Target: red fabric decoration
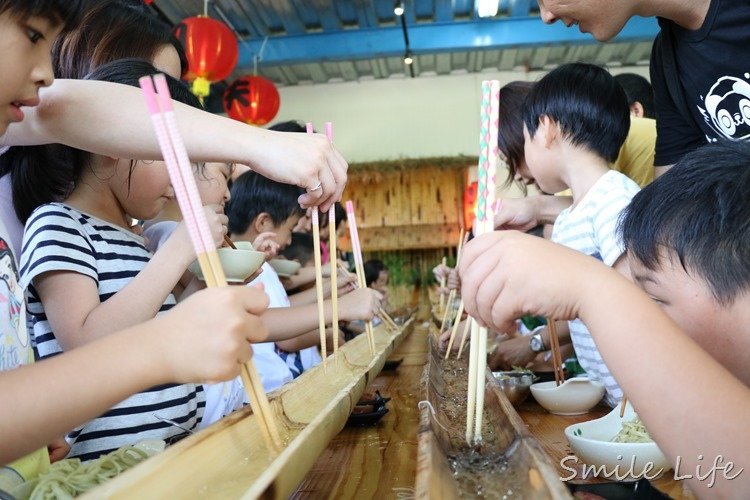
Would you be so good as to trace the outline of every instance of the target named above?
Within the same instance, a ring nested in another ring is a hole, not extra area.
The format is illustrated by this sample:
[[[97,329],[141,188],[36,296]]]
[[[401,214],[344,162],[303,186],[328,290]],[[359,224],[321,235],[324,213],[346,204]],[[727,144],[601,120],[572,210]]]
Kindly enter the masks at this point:
[[[188,63],[188,69],[182,77],[189,81],[194,81],[194,92],[198,95],[208,95],[209,82],[215,82],[228,78],[234,70],[237,64],[239,55],[238,43],[234,34],[225,24],[209,17],[197,16],[184,19],[175,27],[174,34],[181,42],[184,47]]]
[[[280,106],[280,96],[273,82],[265,78],[256,76],[244,76],[233,82],[226,90],[223,97],[224,107],[230,118],[250,124],[259,125],[264,125],[270,122],[276,115]]]
[[[478,193],[478,182],[475,181],[467,186],[464,194],[463,211],[465,228],[472,228],[476,213]]]

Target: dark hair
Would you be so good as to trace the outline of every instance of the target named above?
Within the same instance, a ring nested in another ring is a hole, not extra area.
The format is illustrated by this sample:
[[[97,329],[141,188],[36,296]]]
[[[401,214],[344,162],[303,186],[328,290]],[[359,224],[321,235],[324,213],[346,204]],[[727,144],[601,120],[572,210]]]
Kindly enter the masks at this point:
[[[123,0],[100,0],[93,3],[86,12],[79,26],[57,39],[52,50],[53,64],[56,78],[80,79],[102,64],[118,59],[131,58],[153,59],[159,49],[167,45],[172,45],[179,54],[182,72],[187,68],[187,60],[181,43],[172,33],[170,27],[150,12],[143,2]]]
[[[305,233],[293,232],[291,236],[291,243],[286,248],[282,250],[281,254],[289,260],[295,260],[304,266],[307,263],[313,258],[314,250],[314,242],[312,234]]]
[[[388,269],[382,261],[375,259],[366,261],[363,266],[364,268],[365,280],[368,287],[377,280],[381,271],[387,271]]]
[[[615,161],[629,131],[630,119],[626,96],[622,88],[607,71],[602,68],[591,64],[574,63],[562,65],[549,73],[533,86],[524,104],[524,122],[529,132],[530,136],[534,136],[541,117],[546,116],[557,123],[564,137],[574,145],[584,147],[611,163]]]
[[[306,125],[299,121],[295,120],[289,120],[291,121],[279,122],[267,128],[270,130],[284,132],[291,132],[302,133],[306,132]]]
[[[621,217],[619,228],[627,250],[648,269],[657,270],[661,264],[659,252],[663,249],[675,254],[686,272],[700,276],[709,286],[713,295],[721,305],[730,305],[738,295],[748,291],[750,284],[750,187],[750,143],[726,141],[707,145],[687,154],[671,169],[637,194]]]
[[[341,223],[347,220],[347,215],[346,211],[340,202],[336,202],[334,206],[335,206],[335,225],[337,229],[339,228]]]
[[[517,81],[509,83],[502,87],[500,91],[499,112],[498,148],[506,156],[509,174],[505,184],[508,185],[513,182],[520,164],[524,158],[523,111],[523,102],[533,86],[532,82]]]
[[[35,209],[41,205],[63,199],[69,195],[90,162],[92,153],[64,145],[57,144],[44,147],[14,147],[0,158],[0,165],[5,172],[7,167],[12,167],[12,179],[13,201],[17,216],[24,223]],[[149,61],[141,59],[121,59],[103,65],[97,68],[84,79],[113,82],[137,87],[139,77],[160,73]],[[184,83],[167,75],[168,86],[173,99],[188,105],[200,108],[199,100],[192,94]],[[41,174],[37,176],[33,175],[36,167]],[[46,158],[49,163],[41,163],[41,158]],[[49,167],[59,163],[61,168]]]
[[[613,77],[622,87],[625,92],[628,101],[628,105],[632,106],[635,102],[639,102],[642,106],[644,111],[644,116],[652,119],[656,118],[654,102],[653,89],[651,83],[645,78],[639,75],[632,73],[622,73]]]
[[[30,17],[39,17],[45,19],[56,27],[62,25],[63,31],[67,31],[78,24],[85,8],[83,0],[0,0],[0,14],[7,12],[15,19],[26,20]]]
[[[56,78],[85,79],[92,70],[103,64],[119,59],[134,57],[145,59],[151,59],[158,49],[169,44],[174,45],[181,57],[182,67],[187,67],[182,46],[171,33],[169,26],[159,20],[139,0],[99,0],[87,8],[82,21],[73,30],[56,40],[52,51],[53,67]],[[0,176],[11,174],[14,209],[19,220],[24,223],[37,206],[64,198],[71,192],[73,179],[77,179],[81,172],[80,151],[51,143],[50,145],[14,147],[0,157]],[[173,95],[176,100],[194,105],[193,101],[182,100]],[[45,3],[35,0],[30,3]]]
[[[249,171],[244,173],[232,183],[230,200],[225,210],[229,220],[228,228],[231,233],[236,234],[244,233],[255,219],[262,213],[268,213],[275,226],[282,224],[289,218],[296,215],[303,215],[306,210],[301,208],[297,200],[304,190],[296,186],[280,183],[267,178],[253,171]]]

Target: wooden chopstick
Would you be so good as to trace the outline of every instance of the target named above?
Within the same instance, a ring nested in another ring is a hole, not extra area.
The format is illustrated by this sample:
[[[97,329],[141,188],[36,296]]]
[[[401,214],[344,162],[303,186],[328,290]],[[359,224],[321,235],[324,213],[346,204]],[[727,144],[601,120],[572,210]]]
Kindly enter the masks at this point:
[[[233,249],[237,249],[236,245],[235,244],[228,235],[224,235],[224,241],[229,247]]]
[[[458,327],[460,323],[464,308],[464,303],[461,299],[459,306],[452,328],[451,334],[449,340],[445,357],[445,361],[448,359],[457,333]]]
[[[560,352],[559,341],[557,334],[555,322],[553,318],[547,318],[548,331],[550,336],[550,345],[552,353],[552,360],[554,367],[556,385],[558,386],[564,382],[564,373],[562,367],[562,361]]]
[[[620,410],[620,415],[619,413],[620,418],[623,418],[625,413],[626,407],[628,401],[627,396],[623,395],[623,397],[621,401]]]
[[[189,159],[177,126],[165,76],[160,74],[153,77],[148,76],[141,78],[139,82],[143,91],[154,125],[158,141],[185,221],[206,283],[208,287],[226,286],[226,279],[203,210]],[[282,444],[278,430],[272,416],[269,404],[252,359],[240,368],[247,393],[254,411],[258,418],[269,449],[276,451],[281,450]]]

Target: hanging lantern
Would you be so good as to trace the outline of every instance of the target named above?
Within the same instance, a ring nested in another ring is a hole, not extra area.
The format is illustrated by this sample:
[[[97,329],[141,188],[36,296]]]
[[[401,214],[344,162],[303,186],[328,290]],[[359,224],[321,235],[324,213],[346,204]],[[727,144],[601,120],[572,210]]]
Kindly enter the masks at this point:
[[[270,122],[276,115],[280,106],[280,96],[273,82],[265,78],[256,76],[244,76],[233,82],[224,93],[224,107],[230,118],[250,124],[259,125],[264,125]]]
[[[478,199],[478,182],[474,181],[466,187],[463,204],[464,227],[471,228],[474,221],[476,212]]]
[[[175,27],[174,34],[180,41],[184,48],[188,62],[188,68],[182,78],[192,82],[192,92],[202,99],[209,95],[210,83],[223,80],[229,77],[237,65],[239,54],[238,44],[234,33],[224,24],[214,19],[203,16],[197,16],[184,19]]]

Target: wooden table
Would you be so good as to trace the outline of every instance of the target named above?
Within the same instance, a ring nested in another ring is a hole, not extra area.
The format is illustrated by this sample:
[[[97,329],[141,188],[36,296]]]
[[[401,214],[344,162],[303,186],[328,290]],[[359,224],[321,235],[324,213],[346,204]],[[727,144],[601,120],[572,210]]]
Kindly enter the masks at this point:
[[[318,498],[355,498],[360,499],[381,498],[409,498],[413,497],[416,468],[417,444],[417,433],[419,422],[419,411],[417,405],[423,395],[420,382],[427,354],[427,330],[419,324],[388,359],[404,359],[396,371],[382,372],[369,386],[365,393],[372,393],[376,390],[393,399],[387,405],[390,411],[376,426],[364,428],[345,427],[329,444],[291,498],[297,499]]]
[[[575,416],[562,416],[550,414],[530,397],[517,409],[519,414],[531,432],[557,467],[561,477],[566,477],[571,474],[570,470],[563,469],[560,463],[563,458],[573,454],[564,435],[564,429],[570,425],[601,417],[607,414],[612,409],[602,406],[597,406],[587,414]],[[672,471],[668,471],[658,480],[652,481],[652,485],[664,493],[675,499],[693,499],[694,497],[682,482],[674,480]],[[579,479],[572,481],[578,483],[594,483],[604,481],[596,477],[583,480]],[[568,463],[569,468],[573,463]]]

